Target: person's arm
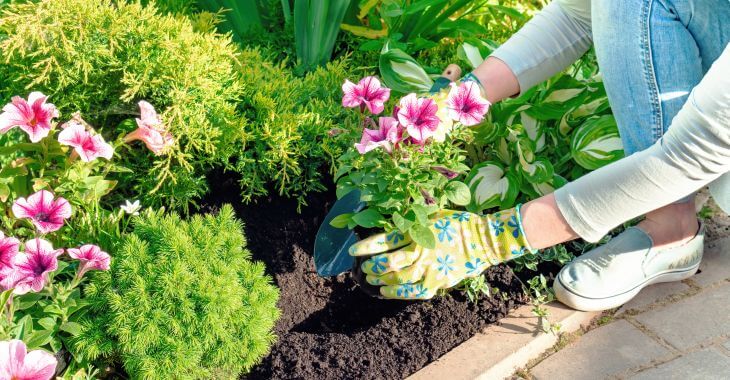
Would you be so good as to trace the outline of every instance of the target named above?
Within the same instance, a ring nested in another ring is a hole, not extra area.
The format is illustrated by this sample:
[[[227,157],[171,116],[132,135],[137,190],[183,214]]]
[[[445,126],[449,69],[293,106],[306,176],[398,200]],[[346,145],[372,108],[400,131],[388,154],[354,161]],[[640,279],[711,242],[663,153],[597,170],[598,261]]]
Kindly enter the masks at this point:
[[[588,241],[595,242],[613,228],[626,221],[671,203],[692,193],[725,174],[730,173],[730,44],[722,53],[699,84],[694,88],[684,106],[673,120],[668,132],[651,147],[592,172],[558,189],[554,194],[528,203],[522,209],[522,218],[526,237],[533,248],[543,248],[574,238],[576,234]],[[726,194],[729,189],[722,189]]]
[[[534,17],[472,72],[483,86],[488,100],[493,103],[525,91],[568,67],[588,50],[592,42],[590,23],[590,0],[558,0],[549,4]]]

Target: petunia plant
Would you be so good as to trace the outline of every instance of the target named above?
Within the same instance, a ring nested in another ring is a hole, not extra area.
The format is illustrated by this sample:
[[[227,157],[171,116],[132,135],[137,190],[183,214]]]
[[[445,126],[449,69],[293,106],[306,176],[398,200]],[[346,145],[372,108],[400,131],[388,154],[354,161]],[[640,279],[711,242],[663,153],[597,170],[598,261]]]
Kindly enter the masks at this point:
[[[140,149],[132,142],[139,140],[156,155],[165,154],[175,141],[160,120],[151,104],[141,100],[137,129],[110,143],[77,113],[61,125],[59,112],[43,93],[33,92],[25,99],[17,96],[2,108],[0,115],[0,138],[7,139],[0,153],[3,165],[0,171],[0,315],[0,340],[14,339],[23,341],[27,347],[57,353],[65,349],[70,357],[69,368],[83,369],[87,363],[69,349],[69,342],[81,331],[78,322],[86,313],[86,303],[79,287],[91,270],[109,270],[112,257],[103,249],[120,236],[129,220],[126,216],[139,213],[139,202],[125,204],[117,210],[101,199],[115,188],[115,182],[107,179],[108,174],[127,170],[113,162],[114,155],[123,149]]]
[[[477,84],[471,82],[453,83],[445,90],[424,97],[412,92],[400,99],[389,115],[377,116],[385,110],[383,104],[389,100],[390,90],[381,86],[377,78],[367,77],[355,84],[348,81],[343,85],[343,107],[359,108],[361,116],[359,125],[351,128],[361,134],[360,141],[341,157],[336,175],[338,198],[354,191],[360,191],[360,199],[368,205],[359,212],[340,215],[331,222],[334,227],[356,227],[384,229],[396,234],[409,235],[420,244],[429,247],[436,242],[432,230],[428,228],[429,216],[443,208],[462,208],[470,203],[471,197],[469,188],[462,180],[470,168],[464,163],[467,157],[465,148],[474,136],[470,127],[481,123],[490,105],[481,95]]]

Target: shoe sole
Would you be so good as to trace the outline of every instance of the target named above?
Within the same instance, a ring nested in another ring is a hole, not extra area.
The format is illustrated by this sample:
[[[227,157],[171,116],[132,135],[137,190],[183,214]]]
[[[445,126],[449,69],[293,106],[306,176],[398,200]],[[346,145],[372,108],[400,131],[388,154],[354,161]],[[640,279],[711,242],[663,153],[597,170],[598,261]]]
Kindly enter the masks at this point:
[[[574,309],[584,311],[601,311],[615,308],[624,304],[633,298],[646,286],[657,283],[680,281],[688,278],[694,275],[699,269],[699,263],[685,270],[663,272],[652,277],[628,291],[621,294],[603,298],[590,298],[579,295],[566,288],[560,281],[559,275],[554,282],[554,289],[557,299],[564,304]]]

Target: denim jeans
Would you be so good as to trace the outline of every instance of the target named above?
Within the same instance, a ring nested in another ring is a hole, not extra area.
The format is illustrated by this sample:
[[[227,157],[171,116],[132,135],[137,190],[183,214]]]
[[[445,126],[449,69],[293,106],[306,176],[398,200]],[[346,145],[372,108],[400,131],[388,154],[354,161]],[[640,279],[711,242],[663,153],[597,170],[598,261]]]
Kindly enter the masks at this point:
[[[730,0],[594,0],[591,4],[593,40],[600,69],[603,74],[605,88],[617,122],[626,155],[647,149],[665,134],[676,114],[685,103],[690,92],[700,81],[711,65],[721,54],[730,41]]]

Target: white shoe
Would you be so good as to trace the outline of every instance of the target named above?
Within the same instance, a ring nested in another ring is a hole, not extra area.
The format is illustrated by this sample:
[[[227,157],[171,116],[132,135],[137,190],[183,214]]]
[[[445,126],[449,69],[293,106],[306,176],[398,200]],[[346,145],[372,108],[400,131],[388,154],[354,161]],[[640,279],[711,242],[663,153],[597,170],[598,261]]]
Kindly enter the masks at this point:
[[[638,227],[631,227],[602,246],[596,248],[576,258],[562,269],[554,282],[554,289],[557,299],[571,308],[586,311],[599,311],[617,307],[627,302],[635,296],[645,287],[654,283],[678,281],[691,277],[698,270],[704,247],[704,225],[701,225],[696,235],[688,242],[680,246],[661,249],[654,249],[651,237]]]

